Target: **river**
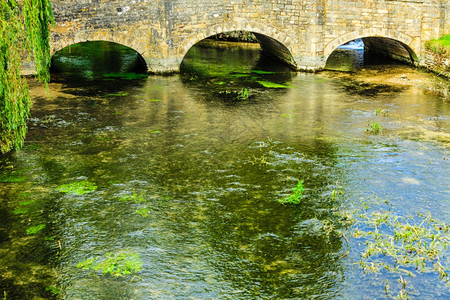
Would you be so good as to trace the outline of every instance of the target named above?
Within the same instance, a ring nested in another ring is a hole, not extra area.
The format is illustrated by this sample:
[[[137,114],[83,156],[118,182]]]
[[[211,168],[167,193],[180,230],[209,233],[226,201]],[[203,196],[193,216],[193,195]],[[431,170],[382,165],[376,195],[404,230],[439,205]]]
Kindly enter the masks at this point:
[[[33,104],[28,136],[22,151],[0,157],[0,295],[7,299],[381,299],[397,296],[402,288],[398,274],[382,270],[376,273],[365,272],[360,263],[366,240],[350,234],[358,225],[342,225],[335,235],[326,231],[334,213],[372,203],[380,211],[387,202],[393,214],[401,217],[425,213],[448,224],[450,217],[449,177],[450,107],[449,97],[426,88],[425,83],[441,80],[406,65],[364,66],[351,72],[297,73],[261,55],[253,45],[239,47],[194,47],[183,62],[182,73],[170,76],[142,75],[133,65],[140,59],[134,54],[122,54],[121,59],[130,63],[116,63],[112,57],[96,56],[89,61],[69,51],[54,63],[66,65],[65,73],[54,73],[48,91],[34,82],[30,82]],[[449,299],[450,287],[431,271],[407,276],[409,297],[419,299]],[[278,200],[290,195],[299,180],[303,181],[304,193],[299,204],[282,204]],[[340,195],[338,202],[329,200],[334,190]],[[448,269],[448,249],[443,264]],[[386,293],[386,280],[390,281],[390,290]]]

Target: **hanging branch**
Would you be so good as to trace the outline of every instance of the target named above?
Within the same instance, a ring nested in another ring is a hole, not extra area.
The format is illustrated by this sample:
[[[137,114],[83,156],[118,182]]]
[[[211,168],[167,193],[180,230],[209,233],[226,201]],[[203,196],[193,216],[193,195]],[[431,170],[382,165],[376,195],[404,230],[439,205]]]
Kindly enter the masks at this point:
[[[17,0],[0,0],[0,7],[0,153],[7,153],[13,149],[17,150],[22,148],[27,131],[27,119],[30,113],[31,102],[27,83],[21,76],[21,70],[24,53],[28,53],[27,60],[34,59],[38,78],[41,82],[48,83],[49,79],[50,54],[49,43],[49,27],[53,20],[50,0],[24,0],[21,8]]]

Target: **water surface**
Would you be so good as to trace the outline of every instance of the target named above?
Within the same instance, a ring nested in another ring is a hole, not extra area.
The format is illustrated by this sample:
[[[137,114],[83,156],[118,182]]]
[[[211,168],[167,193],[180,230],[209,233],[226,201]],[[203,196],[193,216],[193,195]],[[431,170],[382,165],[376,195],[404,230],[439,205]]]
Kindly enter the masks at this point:
[[[388,199],[396,214],[403,215],[430,212],[435,217],[448,223],[450,215],[449,187],[449,101],[442,96],[407,86],[364,83],[331,73],[308,74],[296,73],[248,48],[233,50],[196,47],[185,58],[182,74],[168,77],[108,76],[113,70],[102,71],[101,75],[75,80],[59,75],[53,77],[48,98],[39,86],[32,87],[33,107],[29,132],[24,151],[0,157],[0,291],[8,299],[30,299],[34,297],[76,299],[349,299],[386,298],[383,281],[392,281],[392,296],[401,289],[394,273],[365,274],[358,264],[364,240],[324,234],[323,226],[334,211],[378,197]],[[120,278],[76,266],[89,259],[100,259],[121,253],[138,256],[142,262],[141,271]],[[449,289],[431,273],[408,279],[411,297],[445,300],[450,296]],[[305,192],[300,205],[282,205],[276,200],[289,194],[299,180],[304,180]],[[82,195],[61,192],[60,185],[86,181],[95,184],[98,189]],[[333,190],[343,190],[344,196],[341,202],[328,201]],[[376,121],[383,127],[381,134],[374,135],[367,129]],[[276,83],[287,88],[266,88],[264,82]],[[41,225],[46,227],[34,234],[26,231]],[[249,99],[236,99],[245,88]]]

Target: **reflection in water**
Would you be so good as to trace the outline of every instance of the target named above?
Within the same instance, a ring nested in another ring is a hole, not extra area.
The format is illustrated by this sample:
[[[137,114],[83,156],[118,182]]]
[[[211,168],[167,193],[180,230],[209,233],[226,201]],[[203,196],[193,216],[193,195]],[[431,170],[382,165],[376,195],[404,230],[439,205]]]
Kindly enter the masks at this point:
[[[63,74],[66,79],[69,77],[75,80],[98,79],[110,78],[121,75],[117,73],[146,73],[146,65],[144,60],[137,52],[130,48],[111,42],[93,41],[79,43],[69,46],[57,52],[52,58],[52,63],[53,81],[56,74]]]
[[[445,200],[449,175],[446,145],[449,105],[442,98],[415,90],[395,89],[374,93],[354,92],[357,84],[342,86],[346,80],[324,74],[296,74],[266,61],[251,50],[228,51],[194,48],[184,61],[186,73],[176,76],[128,80],[113,78],[91,82],[58,80],[64,84],[50,83],[50,98],[35,96],[29,134],[24,151],[0,158],[0,293],[5,292],[9,298],[51,297],[57,293],[68,299],[240,299],[361,298],[368,294],[381,299],[385,293],[378,275],[364,274],[357,266],[360,247],[357,240],[345,241],[340,235],[327,235],[328,222],[342,205],[357,205],[371,195],[390,198],[394,210],[402,214],[427,210],[440,219],[448,219],[449,203]],[[108,253],[137,253],[144,267],[136,274],[118,277],[76,267],[82,261],[105,258]],[[449,296],[442,284],[422,277],[408,279],[415,288],[435,298]],[[290,193],[299,178],[304,180],[306,191],[301,205],[282,205],[276,200]],[[96,184],[97,190],[82,195],[62,193],[57,190],[60,185],[87,180]],[[239,102],[225,102],[217,94],[225,89],[239,90],[246,87],[253,98]],[[366,133],[367,123],[376,119],[385,129],[381,136]],[[331,191],[343,188],[346,195],[342,201],[330,201]],[[265,88],[260,81],[284,84],[290,88],[275,89]],[[395,277],[383,274],[392,283]],[[357,86],[363,91],[373,87]],[[377,109],[382,109],[384,114],[376,115]]]

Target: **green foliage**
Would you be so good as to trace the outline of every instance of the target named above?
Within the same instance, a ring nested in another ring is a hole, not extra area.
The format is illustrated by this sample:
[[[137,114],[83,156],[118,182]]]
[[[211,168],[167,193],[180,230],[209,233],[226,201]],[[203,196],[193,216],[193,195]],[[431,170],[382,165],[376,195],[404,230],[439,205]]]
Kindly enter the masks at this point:
[[[380,126],[380,124],[376,121],[372,123],[370,123],[368,124],[369,128],[365,131],[368,131],[374,134],[375,135],[376,135],[380,134],[382,130],[382,126]]]
[[[278,203],[279,202],[283,204],[287,203],[294,204],[299,204],[301,201],[303,194],[304,190],[303,183],[304,182],[299,180],[296,186],[292,189],[292,193],[284,198],[278,199]]]
[[[40,224],[36,226],[29,227],[26,231],[27,234],[30,235],[36,234],[42,230],[46,227],[45,224]]]
[[[63,192],[65,193],[79,195],[83,195],[87,193],[89,193],[96,190],[97,186],[93,183],[90,182],[86,180],[81,181],[62,185],[61,186],[57,188],[57,191]]]
[[[141,203],[146,201],[146,200],[143,194],[139,194],[139,195],[136,193],[132,193],[134,194],[126,194],[119,197],[119,201],[126,202],[128,201],[136,203]]]
[[[49,286],[45,288],[45,290],[50,292],[51,294],[56,295],[62,294],[61,293],[61,292],[58,288],[51,286]]]
[[[140,208],[136,210],[137,211],[135,212],[143,217],[147,217],[149,216],[149,212],[147,208]]]
[[[390,272],[399,275],[398,281],[401,285],[401,289],[398,293],[396,299],[408,299],[407,285],[408,281],[402,277],[405,275],[415,277],[422,273],[437,273],[438,278],[450,286],[448,262],[448,249],[450,238],[450,227],[446,224],[433,218],[430,214],[419,214],[415,217],[411,216],[400,216],[394,213],[389,205],[388,200],[369,204],[363,202],[363,206],[347,214],[352,222],[354,229],[351,234],[354,238],[363,240],[361,244],[365,244],[359,264],[366,273]],[[390,287],[389,281],[386,280],[385,289],[388,296]]]
[[[17,0],[1,0],[0,5],[0,152],[5,153],[14,149],[19,150],[23,145],[27,130],[26,120],[29,116],[31,103],[26,82],[21,76],[21,70],[22,62],[27,55],[28,60],[33,58],[39,80],[43,82],[49,82],[50,51],[49,40],[49,27],[53,19],[50,0],[23,0],[21,8]]]
[[[248,90],[245,88],[242,89],[242,90],[238,92],[237,96],[237,100],[245,101],[248,100],[249,94],[248,95]]]
[[[28,179],[24,176],[22,176],[18,174],[12,174],[8,175],[0,176],[0,182],[5,183],[20,183],[25,181]]]
[[[30,208],[17,208],[19,209],[15,209],[13,212],[13,214],[19,215],[20,214],[24,214],[28,213],[29,209]]]
[[[427,49],[437,54],[450,54],[450,34],[448,34],[438,39],[434,39],[426,42],[425,45],[426,49]]]
[[[267,88],[290,88],[292,87],[288,85],[284,85],[271,82],[267,81],[257,81],[258,83]]]
[[[138,253],[122,252],[117,253],[106,253],[105,257],[98,259],[94,257],[88,259],[84,261],[77,264],[77,268],[80,268],[88,270],[99,271],[104,275],[109,274],[113,276],[120,277],[134,273],[139,272],[142,268],[142,261]]]
[[[129,95],[128,94],[128,92],[121,92],[119,93],[114,93],[105,95],[108,96],[115,96],[120,97]]]
[[[251,72],[259,75],[272,74],[276,74],[276,72],[270,71],[256,70],[252,70]]]

